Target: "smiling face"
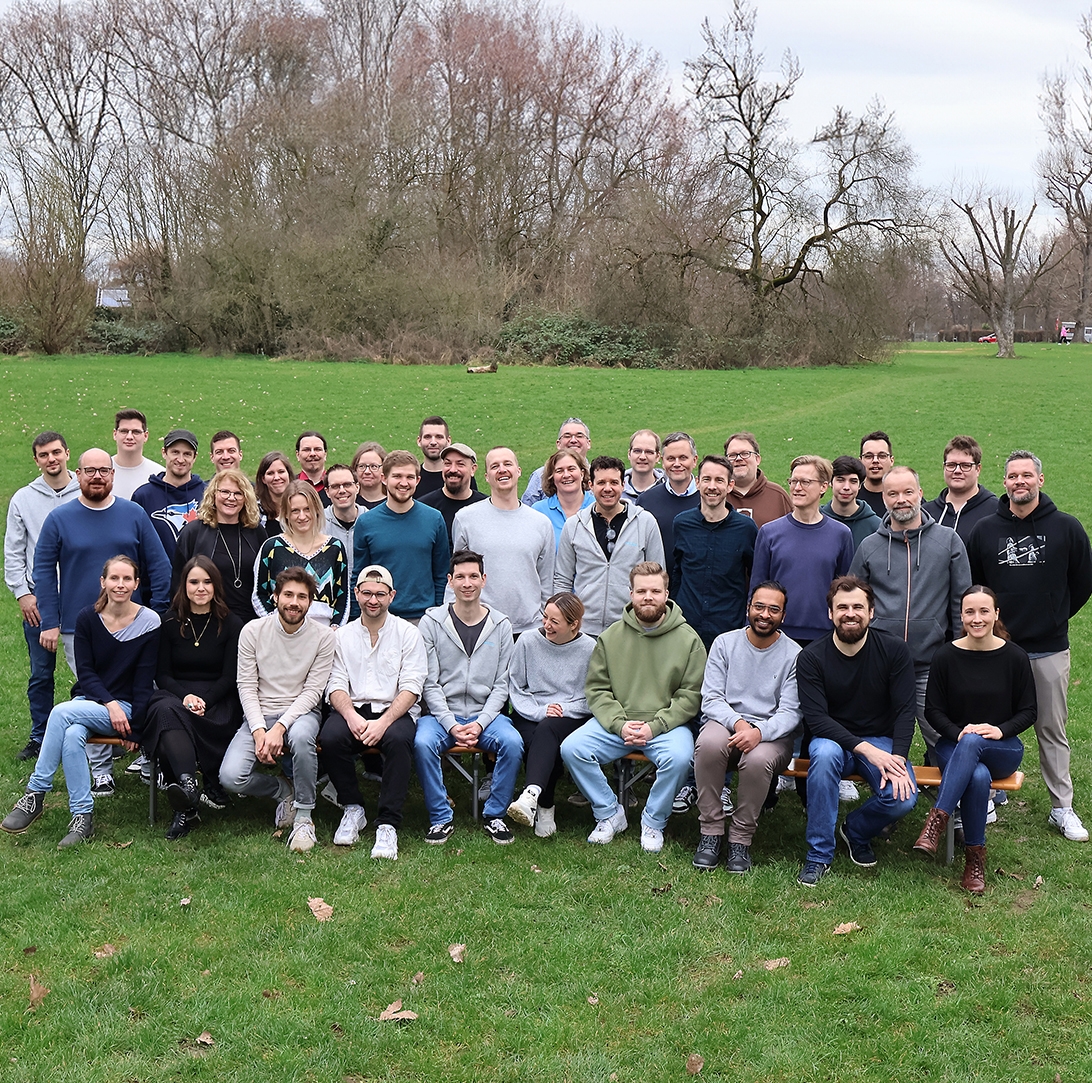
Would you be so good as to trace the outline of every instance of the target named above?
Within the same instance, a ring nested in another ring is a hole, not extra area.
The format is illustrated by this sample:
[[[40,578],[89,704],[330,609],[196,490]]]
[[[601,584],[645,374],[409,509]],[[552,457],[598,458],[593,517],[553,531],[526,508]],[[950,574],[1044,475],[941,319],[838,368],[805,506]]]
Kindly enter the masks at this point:
[[[591,445],[590,437],[586,428],[578,422],[568,422],[560,431],[556,445],[559,450],[564,449],[575,450],[585,456]]]
[[[1011,504],[1021,506],[1033,506],[1037,504],[1044,478],[1037,470],[1033,461],[1029,459],[1017,459],[1007,463],[1004,484]]]
[[[186,580],[186,595],[189,602],[191,611],[195,613],[203,613],[208,612],[215,595],[214,585],[208,572],[200,567],[194,567],[188,572]]]
[[[168,484],[175,485],[183,484],[191,478],[193,464],[196,457],[196,450],[188,443],[184,441],[176,441],[164,449],[165,475],[165,480]]]
[[[631,467],[636,474],[644,476],[653,471],[659,460],[659,454],[656,449],[656,440],[652,434],[647,432],[640,432],[634,436],[628,452],[628,458]]]
[[[90,503],[101,503],[111,495],[113,482],[114,469],[109,455],[100,449],[92,449],[82,454],[77,472],[81,493]]]
[[[366,579],[355,588],[357,600],[363,615],[367,620],[377,622],[387,613],[395,595],[395,591],[378,579]]]
[[[267,469],[262,479],[269,491],[277,498],[281,497],[292,479],[285,463],[281,460],[275,460]]]
[[[457,563],[448,577],[448,583],[456,597],[460,602],[468,604],[477,602],[486,581],[486,577],[476,562]]]
[[[676,490],[681,491],[688,487],[692,479],[693,471],[697,463],[697,455],[687,440],[677,440],[663,447],[663,462],[665,472]]]
[[[883,480],[883,499],[893,521],[904,527],[912,528],[920,524],[923,493],[912,472],[905,469],[892,469]]]
[[[214,496],[217,522],[229,525],[237,523],[245,506],[245,497],[243,492],[235,481],[215,479],[212,484],[216,485]]]
[[[310,536],[314,526],[314,517],[309,502],[304,496],[296,494],[289,501],[287,512],[287,520],[293,533],[300,536]]]
[[[702,507],[710,511],[716,511],[724,506],[728,494],[734,486],[726,468],[716,463],[706,463],[700,470],[698,480],[698,488]]]
[[[472,478],[476,468],[476,463],[464,455],[456,451],[450,451],[443,455],[443,462],[442,475],[445,487],[449,493],[461,497],[469,492]]]
[[[321,477],[325,468],[327,452],[322,440],[315,437],[306,437],[301,440],[297,453],[297,457],[302,470],[313,479],[317,479]]]
[[[391,467],[384,476],[387,490],[388,503],[400,506],[408,506],[412,501],[418,485],[419,475],[416,467],[412,466],[399,464]]]
[[[242,454],[237,441],[233,438],[224,438],[212,444],[210,457],[217,472],[230,468],[238,468],[242,460]]]
[[[891,450],[885,440],[870,440],[864,442],[860,456],[866,470],[866,478],[873,490],[878,490],[884,474],[889,470],[893,460]]]
[[[610,516],[618,505],[622,497],[623,489],[623,476],[617,468],[604,467],[597,470],[592,480],[591,490],[600,511],[605,515]]]
[[[635,576],[630,591],[630,595],[635,614],[639,622],[645,625],[654,625],[659,623],[666,613],[668,596],[667,586],[662,575],[657,574]]]
[[[107,592],[108,598],[111,603],[121,604],[129,602],[131,597],[138,585],[139,581],[131,565],[125,561],[114,561],[107,566],[105,575],[100,578],[100,588]]]
[[[785,596],[779,591],[766,587],[756,589],[749,604],[747,614],[748,624],[758,639],[769,639],[779,631],[785,616]]]
[[[496,448],[488,452],[486,458],[486,474],[491,490],[501,495],[508,495],[514,492],[521,474],[516,455],[510,448]]]
[[[354,506],[358,490],[358,485],[350,469],[336,469],[328,472],[326,482],[326,489],[335,512],[339,511],[346,512]]]
[[[580,621],[569,623],[555,603],[548,603],[544,609],[543,618],[543,630],[546,639],[552,643],[562,645],[569,642],[575,638],[579,631]]]
[[[851,510],[856,503],[861,484],[859,477],[855,474],[835,475],[832,484],[832,494],[835,510],[839,511],[843,509]]]
[[[748,491],[757,479],[757,474],[762,458],[748,440],[736,437],[727,444],[726,455],[733,467],[733,478],[736,488]]]
[[[826,484],[819,477],[815,464],[801,464],[794,468],[788,482],[790,500],[795,511],[813,513],[818,507],[827,488]]]
[[[69,450],[65,448],[61,441],[57,440],[34,449],[34,460],[43,476],[50,478],[58,478],[66,474],[69,457]]]
[[[283,584],[282,588],[274,597],[277,612],[284,626],[291,628],[295,628],[301,625],[306,616],[311,604],[311,595],[307,586],[294,580],[289,580]]]
[[[840,591],[833,597],[829,614],[834,626],[835,636],[844,644],[855,644],[865,637],[874,611],[869,607],[867,594],[861,588],[848,591]]]
[[[559,495],[575,496],[583,491],[583,481],[581,469],[575,458],[568,455],[558,457],[555,461],[552,476],[555,488]]]
[[[964,634],[975,640],[985,640],[993,635],[995,625],[999,616],[999,611],[993,598],[984,592],[978,592],[965,595],[961,604],[961,616]]]

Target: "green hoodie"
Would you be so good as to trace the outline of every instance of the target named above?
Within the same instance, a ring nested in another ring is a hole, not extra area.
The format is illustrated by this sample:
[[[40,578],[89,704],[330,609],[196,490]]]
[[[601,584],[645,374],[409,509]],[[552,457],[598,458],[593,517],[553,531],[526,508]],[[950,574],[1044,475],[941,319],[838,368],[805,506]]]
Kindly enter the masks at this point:
[[[620,735],[623,724],[629,720],[647,722],[655,736],[687,723],[699,713],[703,678],[707,655],[699,635],[686,623],[681,610],[673,601],[668,601],[666,614],[659,626],[645,630],[635,618],[632,604],[627,604],[622,617],[601,634],[591,655],[585,688],[589,707],[597,721],[609,732]]]

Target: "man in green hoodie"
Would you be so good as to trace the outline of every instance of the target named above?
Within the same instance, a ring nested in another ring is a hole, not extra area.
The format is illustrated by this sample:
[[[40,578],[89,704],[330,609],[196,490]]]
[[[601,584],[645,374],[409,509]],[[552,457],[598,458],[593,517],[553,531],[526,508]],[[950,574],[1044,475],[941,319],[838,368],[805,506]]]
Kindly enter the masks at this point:
[[[678,606],[668,599],[668,575],[655,561],[636,564],[630,574],[630,600],[621,619],[608,627],[598,639],[589,664],[585,692],[594,717],[571,734],[561,745],[561,756],[578,787],[590,803],[597,822],[587,841],[605,845],[628,826],[624,808],[618,803],[601,767],[633,752],[643,752],[656,766],[656,776],[642,815],[641,847],[647,852],[660,852],[673,797],[687,776],[695,746],[689,724],[698,712],[707,653],[697,633],[687,624]]]

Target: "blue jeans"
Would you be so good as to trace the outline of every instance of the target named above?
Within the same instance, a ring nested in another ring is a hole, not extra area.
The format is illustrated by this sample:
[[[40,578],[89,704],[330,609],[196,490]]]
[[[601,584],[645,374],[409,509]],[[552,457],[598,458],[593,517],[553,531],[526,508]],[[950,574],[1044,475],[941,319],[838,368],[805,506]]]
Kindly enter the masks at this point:
[[[452,820],[454,813],[447,799],[447,792],[443,779],[441,753],[455,747],[455,740],[432,715],[423,715],[418,719],[414,743],[414,758],[418,776],[421,783],[430,825],[442,824]],[[478,747],[497,754],[489,797],[483,809],[483,818],[487,820],[504,816],[512,799],[516,778],[523,759],[523,740],[506,715],[498,715],[482,732],[477,741]],[[475,719],[456,716],[456,724],[464,725]]]
[[[50,792],[53,788],[53,780],[59,766],[63,764],[72,815],[92,812],[94,804],[91,788],[91,777],[86,754],[86,742],[90,735],[121,736],[113,729],[106,706],[82,697],[55,706],[50,713],[41,749],[33,772],[27,784],[27,792]],[[131,718],[131,704],[118,700],[127,718]]]
[[[646,746],[626,745],[620,736],[608,731],[593,717],[566,738],[561,747],[562,759],[580,790],[589,801],[596,821],[606,819],[613,815],[618,806],[616,794],[612,790],[602,770],[602,765],[611,763],[632,752],[641,752],[656,766],[656,774],[642,816],[642,823],[650,828],[663,830],[671,813],[672,800],[689,773],[693,761],[694,737],[688,725],[681,725],[664,733],[653,736]]]
[[[41,629],[24,621],[24,634],[29,654],[30,670],[27,692],[31,722],[30,739],[42,744],[49,716],[54,704],[54,676],[56,665],[56,653],[47,650],[41,646],[39,639]]]
[[[966,734],[957,743],[942,737],[936,745],[936,753],[942,769],[942,780],[934,807],[950,814],[960,805],[965,845],[984,845],[987,809],[992,779],[1006,777],[1016,771],[1022,761],[1024,746],[1017,736],[994,741],[976,734]]]
[[[293,721],[284,735],[283,750],[278,763],[293,785],[293,803],[296,810],[309,811],[315,808],[318,771],[317,739],[320,727],[319,712],[315,710],[301,715]],[[282,791],[280,780],[257,758],[253,735],[245,720],[230,741],[221,764],[220,785],[231,794],[267,797],[277,799]],[[265,715],[267,730],[278,722],[280,714]]]
[[[813,736],[809,748],[810,764],[807,777],[807,817],[806,840],[808,845],[807,862],[830,864],[834,856],[839,797],[839,781],[852,774],[861,775],[874,795],[846,817],[846,832],[854,841],[866,842],[878,835],[889,825],[907,814],[916,805],[917,791],[905,800],[896,799],[891,782],[881,786],[879,769],[863,757],[845,750],[837,742]],[[890,754],[893,742],[891,738],[869,737],[862,740]],[[907,763],[910,779],[914,778],[912,767]]]

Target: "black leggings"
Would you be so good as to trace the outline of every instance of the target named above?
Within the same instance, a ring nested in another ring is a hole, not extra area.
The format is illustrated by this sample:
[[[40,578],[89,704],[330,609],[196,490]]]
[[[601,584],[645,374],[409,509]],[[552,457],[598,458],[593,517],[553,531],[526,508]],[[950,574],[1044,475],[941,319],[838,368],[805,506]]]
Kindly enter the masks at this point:
[[[512,722],[524,742],[526,771],[526,785],[536,785],[541,788],[538,803],[541,808],[552,808],[555,802],[555,788],[563,769],[560,753],[561,742],[588,720],[549,716],[540,722],[529,721],[513,711]]]
[[[178,781],[182,775],[196,776],[198,771],[196,752],[193,742],[188,733],[181,729],[165,729],[160,736],[157,749],[157,755],[166,768],[164,773],[169,779],[172,775],[174,781]],[[151,784],[156,785],[154,778]]]

